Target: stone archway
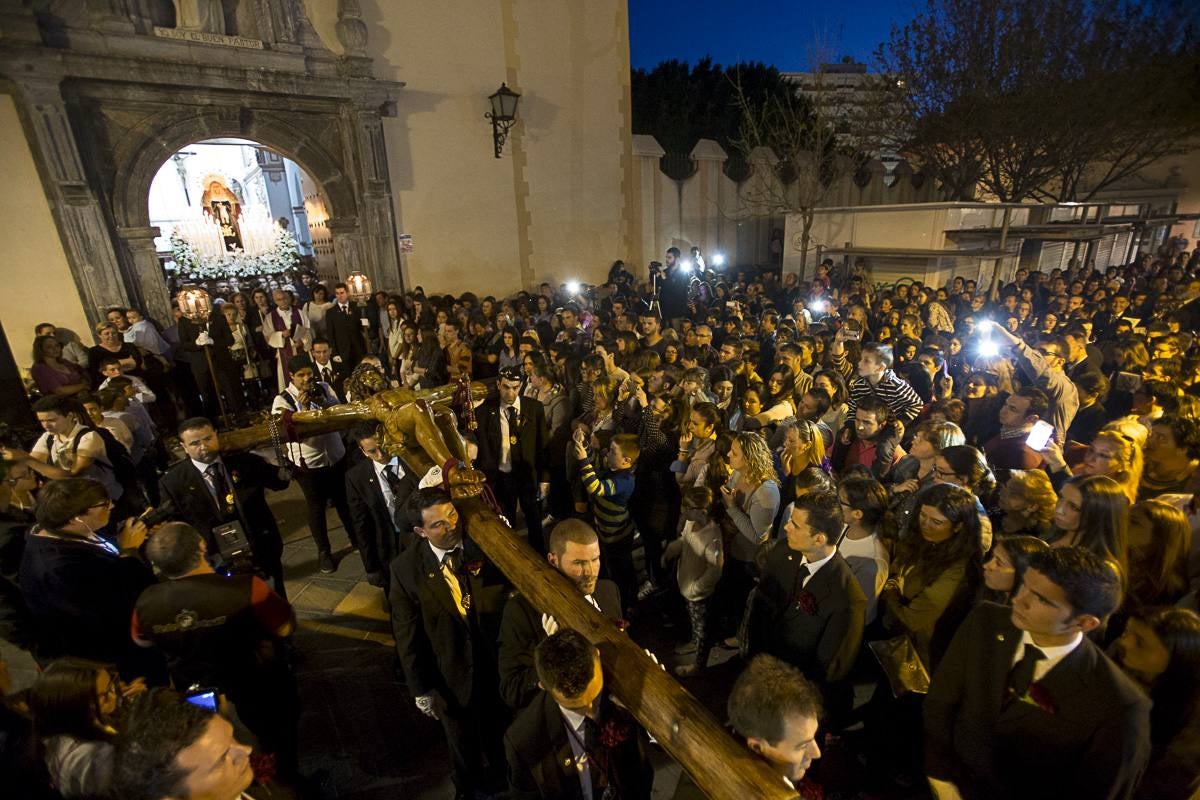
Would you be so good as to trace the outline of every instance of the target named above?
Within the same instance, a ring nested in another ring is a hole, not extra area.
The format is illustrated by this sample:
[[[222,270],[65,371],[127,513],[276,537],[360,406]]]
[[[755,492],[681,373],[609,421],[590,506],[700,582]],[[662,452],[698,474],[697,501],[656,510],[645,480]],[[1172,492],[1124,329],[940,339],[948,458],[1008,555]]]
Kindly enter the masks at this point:
[[[261,97],[249,105],[245,96],[197,98],[195,104],[179,104],[178,92],[168,101],[143,90],[139,97],[113,96],[102,86],[72,97],[73,122],[86,153],[102,198],[108,200],[128,295],[160,318],[169,318],[170,298],[153,243],[160,231],[150,226],[148,199],[150,185],[159,168],[180,149],[199,140],[228,137],[250,140],[275,150],[300,165],[321,187],[329,202],[336,263],[340,272],[364,270],[376,285],[398,285],[399,271],[395,251],[395,234],[388,196],[385,214],[362,215],[364,205],[379,204],[380,198],[371,196],[371,185],[350,169],[356,163],[362,165],[361,138],[346,135],[343,104],[295,98]]]
[[[96,322],[106,306],[134,302],[165,321],[169,316],[169,297],[156,258],[148,213],[148,192],[155,170],[181,146],[206,139],[232,137],[257,141],[299,163],[322,187],[335,215],[328,220],[340,271],[363,270],[377,286],[400,286],[399,257],[381,116],[393,113],[403,83],[371,78],[371,61],[364,51],[367,29],[356,3],[338,4],[338,35],[345,52],[334,55],[320,40],[298,0],[255,0],[241,36],[155,29],[144,13],[113,2],[51,18],[26,7],[10,9],[0,53],[0,70],[13,94],[85,313]]]
[[[150,185],[159,168],[182,148],[201,140],[226,137],[245,139],[267,147],[296,162],[321,187],[330,209],[336,263],[341,274],[363,268],[359,209],[354,184],[335,158],[312,135],[274,115],[262,113],[232,118],[217,109],[182,109],[178,113],[154,117],[156,125],[139,128],[136,135],[123,136],[113,154],[112,209],[116,232],[126,256],[127,273],[135,280],[143,304],[154,314],[170,308],[170,297],[153,242],[159,228],[151,227],[148,202]],[[373,281],[386,280],[386,264],[377,264],[371,272]]]

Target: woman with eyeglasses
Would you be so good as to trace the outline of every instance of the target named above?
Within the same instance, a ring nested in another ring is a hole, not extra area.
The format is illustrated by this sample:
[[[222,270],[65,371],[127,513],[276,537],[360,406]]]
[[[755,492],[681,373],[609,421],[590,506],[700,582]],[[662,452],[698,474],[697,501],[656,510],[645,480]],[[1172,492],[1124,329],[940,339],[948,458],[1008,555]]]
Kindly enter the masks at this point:
[[[45,763],[55,790],[64,798],[93,798],[109,796],[113,765],[113,741],[120,723],[120,713],[124,703],[145,690],[145,683],[140,678],[126,685],[112,667],[98,662],[76,658],[63,658],[50,664],[29,691],[28,700],[37,735],[41,739]]]
[[[949,447],[960,446],[965,443],[965,435],[955,423],[927,420],[918,424],[914,430],[909,453],[899,461],[884,481],[892,496],[892,508],[901,529],[906,529],[915,510],[917,494],[935,484],[934,468],[938,455]]]
[[[1082,463],[1073,470],[1066,462],[1061,445],[1051,440],[1041,452],[1049,468],[1048,472],[1057,489],[1061,488],[1069,478],[1077,476],[1104,475],[1111,478],[1120,485],[1130,504],[1136,502],[1144,466],[1143,450],[1133,440],[1114,430],[1102,430],[1093,440],[1084,454]]]
[[[101,483],[87,478],[67,478],[50,481],[38,494],[35,509],[36,523],[25,539],[25,548],[19,572],[19,586],[36,624],[37,642],[34,656],[42,663],[68,655],[115,663],[127,675],[146,675],[149,668],[161,675],[162,661],[156,653],[134,646],[129,633],[131,613],[142,590],[156,582],[152,572],[136,553],[148,533],[141,519],[128,519],[118,531],[110,530],[109,521],[113,505]]]

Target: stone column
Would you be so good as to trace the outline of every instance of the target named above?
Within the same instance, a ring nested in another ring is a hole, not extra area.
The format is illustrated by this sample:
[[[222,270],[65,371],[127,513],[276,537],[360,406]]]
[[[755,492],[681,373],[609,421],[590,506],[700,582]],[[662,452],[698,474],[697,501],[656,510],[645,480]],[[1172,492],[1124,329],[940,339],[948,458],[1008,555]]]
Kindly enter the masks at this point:
[[[172,322],[171,309],[171,296],[158,258],[154,238],[161,234],[158,227],[120,227],[117,231],[124,247],[128,272],[135,280],[133,291],[135,302],[140,303],[143,313],[153,318],[163,325],[168,325]]]
[[[32,80],[25,78],[21,84],[18,105],[31,149],[41,175],[46,196],[59,228],[65,252],[90,323],[99,322],[106,307],[126,304],[125,286],[104,211],[85,175],[75,137],[57,79],[48,77]]]
[[[359,220],[355,217],[331,217],[326,222],[326,228],[330,231],[333,240],[334,260],[333,270],[340,280],[351,273],[358,271],[367,275],[371,279],[372,287],[376,285],[377,278],[371,265],[364,262],[359,232]]]
[[[351,110],[349,115],[350,129],[349,134],[357,151],[356,163],[360,171],[356,178],[361,184],[359,216],[360,256],[363,262],[361,269],[371,277],[372,284],[378,288],[399,289],[402,283],[398,254],[397,239],[385,141],[379,111],[380,97],[371,97]]]

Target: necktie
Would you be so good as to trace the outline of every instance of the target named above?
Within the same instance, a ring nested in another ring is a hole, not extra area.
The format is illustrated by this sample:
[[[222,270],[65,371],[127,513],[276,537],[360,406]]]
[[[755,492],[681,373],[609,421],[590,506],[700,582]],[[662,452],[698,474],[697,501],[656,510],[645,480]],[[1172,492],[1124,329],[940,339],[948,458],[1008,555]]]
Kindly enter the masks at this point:
[[[322,371],[322,380],[327,383],[332,383],[331,371],[328,367],[324,367]]]
[[[584,733],[584,747],[587,758],[587,763],[591,768],[590,775],[593,793],[593,797],[599,797],[603,795],[603,791],[608,785],[607,775],[608,759],[608,753],[600,735],[600,726],[597,721],[589,717],[585,717],[583,725]]]
[[[216,495],[218,506],[223,515],[231,514],[234,504],[234,497],[224,475],[224,471],[221,464],[217,462],[207,466],[206,474],[210,481]]]
[[[387,482],[393,498],[392,511],[393,523],[397,530],[401,530],[403,512],[398,494],[401,481],[396,464],[388,464],[385,468],[383,472],[384,477]]]
[[[508,406],[505,410],[508,424],[509,436],[509,443],[511,447],[517,444],[517,429],[518,423],[516,410],[514,406]]]
[[[797,568],[794,579],[793,590],[792,594],[794,599],[803,590],[804,580],[811,574],[809,566],[805,563],[801,563]]]
[[[464,593],[456,573],[461,565],[461,551],[456,549],[446,554],[441,564],[441,571],[451,593],[453,601],[461,616],[466,617],[470,606],[470,595]]]
[[[1009,673],[1008,687],[1012,692],[1012,698],[1022,698],[1028,691],[1033,679],[1037,662],[1046,658],[1045,654],[1039,649],[1031,644],[1026,644],[1022,658]]]

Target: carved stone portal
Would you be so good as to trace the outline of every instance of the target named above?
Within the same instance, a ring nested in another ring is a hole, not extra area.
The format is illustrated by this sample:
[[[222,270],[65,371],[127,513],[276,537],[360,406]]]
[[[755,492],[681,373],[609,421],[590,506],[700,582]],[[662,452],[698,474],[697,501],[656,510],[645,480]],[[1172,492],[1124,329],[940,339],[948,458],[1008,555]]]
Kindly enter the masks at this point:
[[[137,304],[159,320],[170,320],[169,295],[152,246],[157,230],[149,226],[148,190],[158,169],[188,144],[228,136],[257,142],[297,162],[321,187],[328,202],[338,272],[364,271],[376,286],[401,286],[391,194],[380,117],[384,109],[393,108],[402,84],[370,78],[370,59],[361,54],[366,35],[356,1],[343,4],[340,33],[357,53],[340,63],[315,36],[298,0],[252,0],[264,49],[224,44],[218,37],[190,41],[185,49],[175,40],[114,23],[133,19],[126,2],[90,5],[110,10],[99,17],[38,18],[15,0],[0,0],[7,21],[0,33],[0,78],[9,82],[85,308],[94,323],[110,305]],[[178,26],[206,34],[224,32],[220,0],[175,0]]]

